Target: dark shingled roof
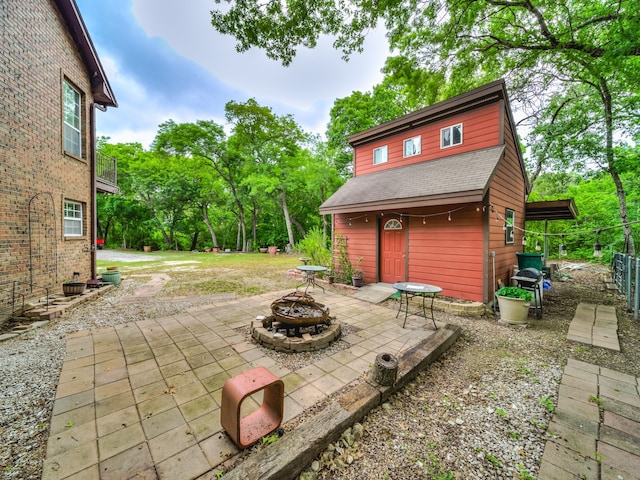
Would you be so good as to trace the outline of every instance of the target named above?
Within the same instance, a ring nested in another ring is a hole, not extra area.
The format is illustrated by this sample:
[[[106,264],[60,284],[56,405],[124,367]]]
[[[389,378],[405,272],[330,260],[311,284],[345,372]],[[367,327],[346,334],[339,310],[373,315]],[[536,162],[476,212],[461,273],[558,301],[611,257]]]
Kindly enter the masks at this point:
[[[378,210],[384,208],[405,208],[482,201],[490,180],[504,152],[504,145],[437,159],[397,168],[393,168],[352,178],[320,206],[320,214],[357,212]]]

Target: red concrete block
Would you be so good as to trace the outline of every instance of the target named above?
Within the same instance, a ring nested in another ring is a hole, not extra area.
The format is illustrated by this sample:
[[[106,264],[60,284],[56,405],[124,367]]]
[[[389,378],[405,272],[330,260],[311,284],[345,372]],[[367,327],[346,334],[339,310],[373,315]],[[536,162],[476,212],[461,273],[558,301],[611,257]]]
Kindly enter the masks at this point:
[[[241,448],[246,448],[254,444],[261,438],[277,429],[282,422],[284,405],[284,382],[264,367],[260,366],[237,375],[227,380],[222,388],[221,409],[221,425],[234,442]],[[248,396],[263,390],[263,401],[261,406],[256,410],[241,419],[241,409],[242,403]]]

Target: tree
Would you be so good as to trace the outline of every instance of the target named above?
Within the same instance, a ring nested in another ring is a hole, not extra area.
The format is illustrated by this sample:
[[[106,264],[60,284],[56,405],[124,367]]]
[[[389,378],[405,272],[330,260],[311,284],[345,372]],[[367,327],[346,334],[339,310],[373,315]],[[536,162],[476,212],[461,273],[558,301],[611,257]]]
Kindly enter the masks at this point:
[[[242,158],[228,148],[226,134],[221,126],[212,121],[198,121],[194,123],[177,124],[170,120],[160,125],[153,147],[157,150],[173,155],[177,155],[198,160],[205,160],[214,170],[225,183],[232,198],[235,206],[239,229],[242,239],[242,250],[246,252],[245,208],[240,191],[243,167]]]
[[[305,138],[304,133],[290,115],[281,116],[274,114],[269,107],[260,106],[253,98],[243,103],[230,101],[225,107],[226,117],[232,126],[232,134],[229,141],[237,152],[244,157],[246,162],[251,165],[243,182],[254,198],[264,194],[269,195],[276,194],[284,217],[289,245],[295,244],[288,198],[288,193],[299,186],[295,174],[302,166],[303,157],[301,145]]]
[[[618,173],[615,152],[616,135],[638,130],[639,91],[635,80],[640,70],[640,35],[640,15],[635,1],[577,0],[569,3],[550,0],[435,0],[426,4],[420,1],[382,0],[378,2],[269,2],[264,8],[252,2],[236,2],[226,11],[212,11],[212,25],[219,31],[237,36],[240,51],[256,46],[266,49],[269,57],[280,59],[285,65],[291,62],[299,46],[313,47],[321,34],[337,36],[334,46],[341,49],[345,56],[361,49],[367,30],[384,20],[391,48],[401,53],[388,67],[398,75],[421,69],[436,75],[443,75],[449,85],[448,94],[458,93],[497,77],[506,76],[513,98],[528,116],[536,141],[552,144],[559,134],[574,139],[576,148],[566,150],[580,156],[562,156],[569,162],[583,162],[585,151],[591,151],[600,166],[610,174],[615,184],[628,253],[636,254],[627,212],[626,195]],[[554,124],[563,114],[570,111],[585,116],[580,123],[562,122],[563,131]],[[534,170],[534,176],[545,167],[546,156],[533,159],[540,166]],[[586,132],[584,144],[577,146]],[[406,69],[407,61],[411,61],[413,66]]]

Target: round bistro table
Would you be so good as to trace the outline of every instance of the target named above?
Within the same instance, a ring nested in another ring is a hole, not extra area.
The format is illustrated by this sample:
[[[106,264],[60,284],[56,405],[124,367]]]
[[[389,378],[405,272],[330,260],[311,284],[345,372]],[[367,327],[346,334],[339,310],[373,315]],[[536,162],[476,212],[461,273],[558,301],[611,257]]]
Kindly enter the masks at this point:
[[[426,315],[425,297],[431,297],[430,310],[430,317],[434,325],[434,328],[437,329],[433,312],[433,303],[435,298],[442,290],[442,288],[434,285],[425,284],[414,282],[398,282],[391,285],[401,293],[400,300],[400,305],[396,317],[397,318],[402,308],[403,301],[402,298],[404,296],[406,305],[405,308],[405,316],[403,324],[404,329],[409,309],[409,299],[416,296],[422,297],[422,311],[423,315],[426,319],[430,318]]]
[[[327,267],[315,265],[301,265],[296,267],[296,269],[305,273],[306,275],[306,281],[295,287],[298,288],[306,283],[305,294],[310,286],[317,286],[321,288],[325,292],[324,287],[317,285],[315,281],[315,277],[316,273],[327,271],[328,269]]]

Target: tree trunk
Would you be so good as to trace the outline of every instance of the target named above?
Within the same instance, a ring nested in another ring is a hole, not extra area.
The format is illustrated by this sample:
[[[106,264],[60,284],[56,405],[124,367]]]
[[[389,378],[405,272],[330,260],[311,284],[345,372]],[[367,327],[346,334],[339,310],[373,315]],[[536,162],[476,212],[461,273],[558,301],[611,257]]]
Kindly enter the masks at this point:
[[[619,203],[620,216],[623,227],[623,233],[625,241],[625,252],[635,257],[635,247],[628,216],[628,214],[625,190],[615,166],[614,160],[613,139],[613,122],[612,101],[610,92],[605,78],[600,77],[600,92],[604,107],[606,131],[606,145],[605,149],[608,170],[614,182]]]
[[[291,220],[287,205],[286,199],[286,195],[284,190],[280,190],[280,196],[284,215],[286,227],[289,240],[289,244],[293,247],[294,243],[294,239]]]
[[[192,239],[190,251],[192,251],[196,250],[198,238],[200,233],[198,229],[197,228],[192,237]]]
[[[200,211],[204,222],[210,234],[212,241],[212,245],[214,248],[218,248],[218,243],[216,235],[214,230],[210,222],[208,215],[208,207],[205,205],[200,206]]]

